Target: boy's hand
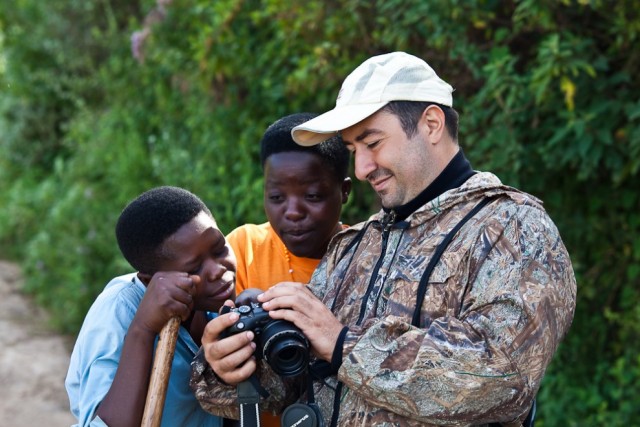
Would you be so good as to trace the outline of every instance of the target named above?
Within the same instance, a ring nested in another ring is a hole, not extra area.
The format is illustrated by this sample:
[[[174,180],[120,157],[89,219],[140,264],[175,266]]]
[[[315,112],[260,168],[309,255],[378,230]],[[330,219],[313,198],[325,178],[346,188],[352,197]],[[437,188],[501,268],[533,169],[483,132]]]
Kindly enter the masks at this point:
[[[241,292],[237,297],[235,302],[236,306],[244,305],[248,305],[253,302],[254,303],[258,302],[257,296],[263,293],[262,289],[252,288],[248,288]]]
[[[158,272],[151,278],[142,301],[135,315],[134,322],[147,330],[158,334],[171,317],[179,317],[184,321],[189,317],[193,308],[193,295],[200,280],[200,277],[181,272]]]
[[[256,346],[253,341],[254,333],[250,331],[240,333],[225,337],[224,331],[239,320],[238,313],[232,312],[223,314],[208,322],[202,338],[202,342],[205,358],[217,376],[228,385],[235,385],[247,379],[256,370],[256,362],[253,354]],[[233,306],[230,300],[224,305]]]

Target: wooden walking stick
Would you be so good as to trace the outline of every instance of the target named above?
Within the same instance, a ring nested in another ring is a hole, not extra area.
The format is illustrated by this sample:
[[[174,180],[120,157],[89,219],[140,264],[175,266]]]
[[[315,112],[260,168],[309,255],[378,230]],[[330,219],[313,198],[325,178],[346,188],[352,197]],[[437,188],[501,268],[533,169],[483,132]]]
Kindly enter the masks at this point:
[[[172,362],[181,321],[180,317],[172,317],[162,329],[160,333],[156,349],[144,411],[141,426],[144,427],[156,427],[160,426],[165,400],[168,383],[171,371]]]

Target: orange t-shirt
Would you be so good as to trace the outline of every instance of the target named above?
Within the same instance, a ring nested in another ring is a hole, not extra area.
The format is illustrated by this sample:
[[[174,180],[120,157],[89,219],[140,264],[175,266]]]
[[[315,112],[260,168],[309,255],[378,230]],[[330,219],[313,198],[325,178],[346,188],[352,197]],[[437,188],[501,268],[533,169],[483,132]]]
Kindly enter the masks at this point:
[[[280,282],[289,281],[308,283],[320,259],[303,258],[297,257],[286,250],[285,246],[268,222],[259,225],[249,224],[238,227],[227,236],[227,240],[235,253],[237,261],[236,282],[236,291],[238,295],[247,288],[257,288],[265,290]],[[265,412],[261,412],[261,425],[267,427],[280,427],[280,416]]]
[[[237,294],[248,288],[255,288],[266,290],[277,283],[285,281],[292,281],[304,283],[308,283],[312,274],[319,263],[321,259],[316,259],[297,257],[288,251],[269,223],[257,224],[248,224],[238,227],[227,236],[227,240],[235,253],[237,261],[236,282],[236,290]]]

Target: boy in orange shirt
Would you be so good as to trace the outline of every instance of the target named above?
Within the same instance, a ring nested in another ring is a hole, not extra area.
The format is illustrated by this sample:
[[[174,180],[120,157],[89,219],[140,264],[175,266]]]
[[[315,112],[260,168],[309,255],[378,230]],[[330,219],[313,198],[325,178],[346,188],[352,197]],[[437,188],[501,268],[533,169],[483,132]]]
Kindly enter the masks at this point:
[[[304,147],[294,142],[291,136],[292,128],[313,118],[316,114],[298,113],[281,118],[267,128],[260,142],[260,155],[264,176],[264,207],[268,222],[261,224],[245,224],[232,231],[226,238],[237,258],[236,284],[236,295],[249,288],[267,289],[275,284],[285,281],[308,283],[315,269],[324,255],[331,238],[345,227],[340,221],[342,206],[348,199],[352,183],[348,175],[349,153],[339,136],[333,137],[321,144],[309,147]],[[280,418],[263,412],[261,417],[263,426],[280,427]]]

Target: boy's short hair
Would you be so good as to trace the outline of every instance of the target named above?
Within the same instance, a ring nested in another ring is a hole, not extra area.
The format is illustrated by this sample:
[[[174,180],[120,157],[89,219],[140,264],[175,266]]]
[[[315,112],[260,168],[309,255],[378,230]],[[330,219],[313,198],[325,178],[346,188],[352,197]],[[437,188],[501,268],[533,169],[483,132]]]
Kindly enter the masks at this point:
[[[296,143],[291,136],[291,132],[294,127],[303,123],[317,116],[315,113],[296,113],[281,118],[269,126],[265,132],[260,142],[260,158],[263,169],[267,159],[271,155],[283,152],[310,152],[319,156],[324,164],[328,166],[333,172],[336,179],[341,182],[348,177],[349,160],[350,154],[343,142],[340,136],[335,136],[327,140],[320,144],[308,147],[302,146]]]
[[[162,255],[161,248],[165,240],[176,232],[179,228],[188,223],[202,211],[211,216],[211,212],[200,198],[183,188],[167,186],[163,186],[154,188],[143,193],[127,205],[122,212],[117,222],[115,232],[119,247],[124,257],[134,269],[142,273],[153,274],[158,270]]]

